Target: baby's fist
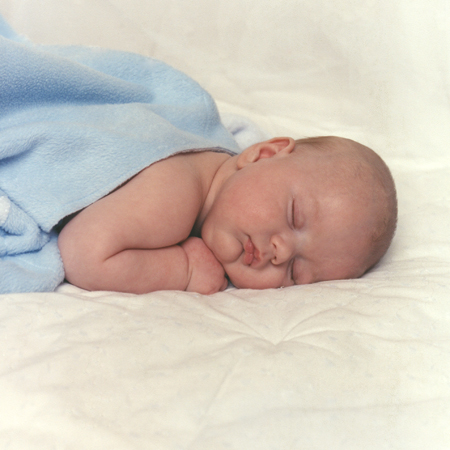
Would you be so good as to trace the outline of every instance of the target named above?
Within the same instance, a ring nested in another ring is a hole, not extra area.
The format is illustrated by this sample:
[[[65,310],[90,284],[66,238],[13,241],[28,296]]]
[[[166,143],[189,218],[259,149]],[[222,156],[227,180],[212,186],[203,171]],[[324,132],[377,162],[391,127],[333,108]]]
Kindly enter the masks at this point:
[[[189,279],[186,291],[196,292],[207,295],[215,293],[223,290],[227,287],[228,283],[225,277],[225,273],[223,268],[209,248],[208,248],[201,238],[191,237],[181,244],[187,255],[189,262]]]

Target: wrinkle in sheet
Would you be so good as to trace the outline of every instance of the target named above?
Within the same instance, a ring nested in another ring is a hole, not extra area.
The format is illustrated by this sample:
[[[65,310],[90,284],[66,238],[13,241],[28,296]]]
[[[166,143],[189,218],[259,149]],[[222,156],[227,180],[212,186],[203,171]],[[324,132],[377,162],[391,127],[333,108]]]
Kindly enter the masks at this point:
[[[207,405],[204,405],[202,409],[203,409],[202,416],[199,422],[196,434],[201,434],[201,432],[205,427],[210,413],[214,406],[221,398],[227,394],[227,388],[230,380],[235,373],[237,368],[245,357],[244,355],[241,355],[234,363],[231,367],[228,367],[227,371],[223,375],[221,379],[214,392],[210,392],[210,399]],[[193,450],[196,447],[192,447]]]

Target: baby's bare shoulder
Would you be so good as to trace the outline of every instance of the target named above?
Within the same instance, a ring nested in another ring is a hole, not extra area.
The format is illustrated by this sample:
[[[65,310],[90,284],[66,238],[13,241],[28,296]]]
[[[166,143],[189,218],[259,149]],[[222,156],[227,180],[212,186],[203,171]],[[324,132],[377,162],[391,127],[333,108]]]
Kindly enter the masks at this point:
[[[130,239],[141,245],[149,245],[151,248],[175,244],[187,238],[191,231],[203,202],[201,181],[186,155],[177,155],[149,166],[116,191],[100,201],[109,214],[113,214],[123,227],[130,227]]]
[[[156,249],[170,246],[181,242],[189,237],[203,201],[201,181],[195,170],[186,158],[176,156],[151,165],[112,193],[94,203],[83,210],[63,228],[59,238],[61,246],[85,244],[86,248],[98,248],[100,253],[113,254],[126,248]]]

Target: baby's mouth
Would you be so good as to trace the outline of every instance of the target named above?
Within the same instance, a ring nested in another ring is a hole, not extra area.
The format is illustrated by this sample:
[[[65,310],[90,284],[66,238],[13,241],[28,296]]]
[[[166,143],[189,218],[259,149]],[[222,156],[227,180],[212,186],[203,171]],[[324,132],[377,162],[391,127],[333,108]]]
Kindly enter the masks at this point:
[[[250,237],[249,237],[247,241],[244,246],[244,264],[249,265],[249,266],[255,261],[259,260],[259,252],[257,248],[254,245]]]

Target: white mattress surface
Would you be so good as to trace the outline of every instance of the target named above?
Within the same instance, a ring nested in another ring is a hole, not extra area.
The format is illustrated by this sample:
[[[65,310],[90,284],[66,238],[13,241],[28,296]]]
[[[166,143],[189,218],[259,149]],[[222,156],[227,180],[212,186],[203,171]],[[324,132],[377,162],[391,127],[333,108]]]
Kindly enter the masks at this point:
[[[0,449],[235,450],[392,450],[449,450],[450,442],[450,4],[445,0],[276,1],[272,0],[88,0],[0,0],[0,11],[17,31],[40,43],[93,45],[131,51],[161,59],[188,73],[214,95],[222,113],[238,113],[253,120],[266,134],[299,137],[335,134],[358,140],[379,152],[391,167],[398,188],[399,222],[394,244],[381,262],[363,278],[275,290],[257,291],[232,289],[210,296],[170,291],[138,296],[104,292],[89,293],[65,284],[56,293],[0,295]]]

